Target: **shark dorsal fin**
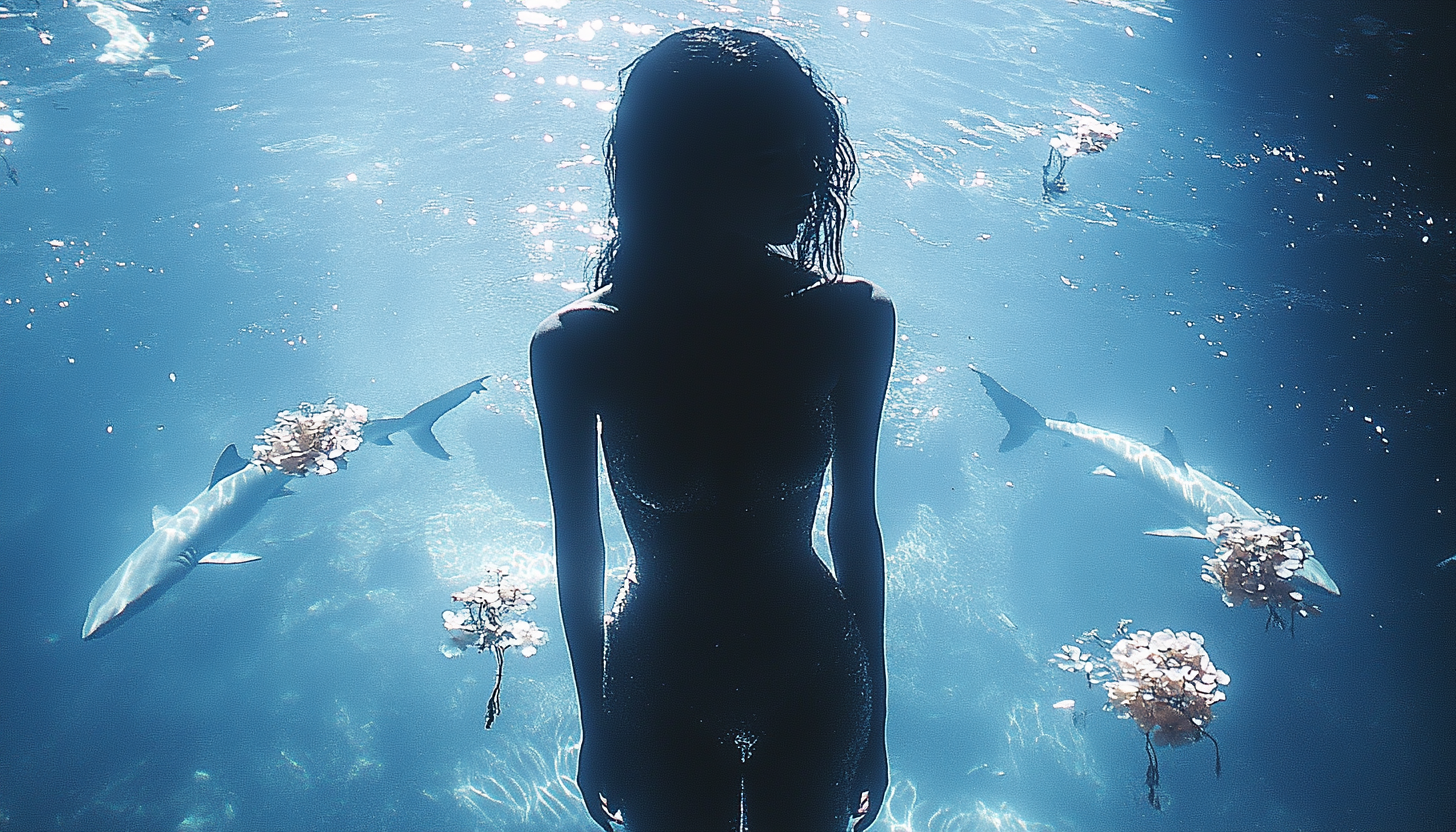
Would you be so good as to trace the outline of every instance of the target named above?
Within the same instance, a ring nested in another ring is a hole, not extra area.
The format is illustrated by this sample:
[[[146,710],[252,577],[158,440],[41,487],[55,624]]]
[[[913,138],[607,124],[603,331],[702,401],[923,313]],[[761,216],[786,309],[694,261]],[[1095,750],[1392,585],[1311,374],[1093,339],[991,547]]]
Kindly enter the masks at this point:
[[[153,507],[151,516],[153,529],[155,530],[159,528],[168,520],[172,517],[172,513],[160,504]]]
[[[213,470],[208,487],[213,487],[221,480],[244,469],[248,465],[247,461],[243,460],[238,453],[235,444],[229,444],[220,455]]]
[[[1078,419],[1075,413],[1076,412],[1068,411],[1065,421],[1072,423],[1078,423]]]
[[[1170,428],[1165,426],[1163,440],[1153,448],[1162,454],[1177,467],[1186,467],[1187,463],[1176,439]]]

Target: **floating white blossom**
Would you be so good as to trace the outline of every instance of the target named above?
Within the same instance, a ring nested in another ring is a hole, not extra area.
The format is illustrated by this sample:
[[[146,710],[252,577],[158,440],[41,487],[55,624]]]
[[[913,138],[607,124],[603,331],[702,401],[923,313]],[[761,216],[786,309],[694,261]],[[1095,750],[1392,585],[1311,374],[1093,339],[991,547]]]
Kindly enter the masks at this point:
[[[1156,745],[1183,745],[1202,739],[1204,728],[1213,717],[1210,707],[1226,698],[1218,686],[1229,684],[1229,676],[1215,667],[1205,651],[1200,634],[1165,629],[1154,634],[1144,630],[1127,635],[1114,644],[1109,653],[1117,679],[1104,683],[1109,706],[1118,711],[1121,718],[1132,718],[1144,733],[1149,733]]]
[[[1319,608],[1306,602],[1290,581],[1304,569],[1306,561],[1313,558],[1313,548],[1303,538],[1298,528],[1280,524],[1277,517],[1270,515],[1262,518],[1237,519],[1226,513],[1208,519],[1207,535],[1216,545],[1215,555],[1205,558],[1202,579],[1223,589],[1223,599],[1227,606],[1234,607],[1247,603],[1254,607],[1268,607],[1269,624],[1283,627],[1285,623],[1278,613],[1280,607],[1288,608],[1301,617],[1320,613]]]
[[[331,397],[319,406],[301,402],[298,411],[283,411],[278,414],[275,424],[256,437],[263,444],[253,445],[253,461],[266,469],[277,469],[296,476],[311,474],[327,475],[336,472],[345,454],[357,449],[362,441],[362,426],[367,420],[367,408],[347,403],[340,409]]]
[[[1090,652],[1076,645],[1064,645],[1052,659],[1060,669],[1085,674],[1089,687],[1100,685],[1107,694],[1105,709],[1115,711],[1120,718],[1133,720],[1146,737],[1148,801],[1156,808],[1161,808],[1157,790],[1159,779],[1155,746],[1177,746],[1208,738],[1215,747],[1215,773],[1222,772],[1217,743],[1205,729],[1213,718],[1211,706],[1227,698],[1220,688],[1230,683],[1228,675],[1214,666],[1205,649],[1202,636],[1195,632],[1165,630],[1128,632],[1129,620],[1120,621],[1112,640],[1101,638],[1094,629],[1077,639],[1078,645],[1089,645]],[[1052,706],[1071,710],[1076,706],[1070,699]]]
[[[532,657],[539,647],[547,642],[547,634],[533,622],[519,617],[534,606],[535,597],[525,585],[513,579],[504,568],[488,567],[485,581],[452,594],[452,600],[464,606],[464,610],[445,610],[442,614],[443,626],[456,646],[442,646],[442,653],[451,658],[460,655],[461,649],[475,648],[478,652],[493,651],[497,665],[495,685],[486,710],[485,728],[490,729],[501,710],[500,697],[505,653],[512,647],[517,648],[523,657]]]
[[[1064,128],[1067,132],[1055,134],[1049,141],[1051,147],[1065,157],[1069,157],[1082,153],[1095,153],[1106,149],[1110,142],[1117,140],[1123,128],[1115,122],[1102,123],[1095,117],[1084,115],[1071,115]]]

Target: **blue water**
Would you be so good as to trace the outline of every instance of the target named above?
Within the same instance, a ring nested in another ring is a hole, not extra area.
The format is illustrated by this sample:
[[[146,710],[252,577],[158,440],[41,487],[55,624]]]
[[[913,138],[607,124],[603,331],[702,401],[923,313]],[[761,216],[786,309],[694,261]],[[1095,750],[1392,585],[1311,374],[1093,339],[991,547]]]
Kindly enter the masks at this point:
[[[793,40],[843,98],[863,169],[846,260],[896,298],[901,332],[881,446],[880,507],[888,555],[891,794],[877,828],[903,830],[1439,829],[1453,825],[1456,574],[1434,566],[1456,551],[1452,385],[1456,371],[1450,104],[1453,24],[1437,4],[1069,2],[663,3],[603,1],[298,4],[101,3],[150,42],[105,64],[109,35],[70,2],[35,0],[0,11],[0,117],[14,179],[0,179],[0,658],[0,830],[582,829],[588,821],[573,797],[575,710],[551,575],[548,512],[524,344],[536,321],[577,294],[605,204],[599,149],[620,68],[670,30],[700,22],[762,26]],[[485,372],[490,387],[439,423],[448,463],[403,446],[361,449],[343,474],[302,481],[229,544],[261,563],[200,568],[152,608],[94,643],[78,638],[91,594],[148,533],[152,505],[179,507],[199,492],[224,445],[249,442],[279,410],[333,395],[390,416]],[[1182,521],[1130,482],[1090,476],[1092,456],[1045,434],[1005,456],[995,450],[1006,427],[966,366],[972,362],[1042,410],[1152,441],[1171,425],[1189,461],[1302,529],[1344,592],[1293,634],[1265,630],[1262,610],[1228,609],[1197,573],[1209,545],[1140,535]],[[1140,627],[1197,630],[1232,681],[1210,727],[1223,752],[1218,779],[1208,743],[1162,750],[1163,811],[1147,805],[1140,734],[1048,658],[1078,633],[1123,618]],[[440,611],[489,564],[506,565],[535,588],[550,643],[535,657],[508,656],[501,719],[488,734],[480,726],[492,676],[488,657],[444,658]],[[1052,134],[1084,104],[1126,128],[1104,153],[1069,160],[1066,193],[1044,199],[1041,170]],[[615,522],[608,530],[613,565],[625,562],[626,540]],[[1077,723],[1050,704],[1068,697],[1090,712]]]

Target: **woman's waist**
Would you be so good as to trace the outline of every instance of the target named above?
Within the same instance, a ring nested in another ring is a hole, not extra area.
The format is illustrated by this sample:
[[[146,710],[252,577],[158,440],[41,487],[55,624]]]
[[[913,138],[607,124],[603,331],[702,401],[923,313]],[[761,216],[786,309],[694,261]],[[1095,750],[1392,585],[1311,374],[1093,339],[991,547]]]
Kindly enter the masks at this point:
[[[817,502],[817,494],[810,496],[776,497],[739,501],[721,500],[689,510],[668,510],[631,498],[617,500],[627,532],[638,550],[678,551],[705,548],[726,548],[764,551],[807,547],[812,532]]]
[[[806,538],[795,541],[760,541],[754,546],[742,548],[718,542],[685,549],[637,545],[626,587],[628,600],[650,602],[651,607],[666,609],[739,609],[746,613],[793,606],[809,597],[841,597],[835,580]]]
[[[659,651],[693,653],[710,647],[714,653],[733,654],[735,650],[782,649],[785,643],[806,640],[819,644],[844,638],[853,628],[853,615],[832,574],[811,550],[760,563],[694,564],[690,565],[655,563],[638,557],[634,573],[613,608],[610,639],[615,643],[636,643],[645,637]]]
[[[812,527],[766,530],[730,526],[686,529],[667,524],[640,525],[627,527],[633,545],[636,582],[676,593],[698,593],[754,587],[767,591],[773,587],[833,582],[811,543]]]

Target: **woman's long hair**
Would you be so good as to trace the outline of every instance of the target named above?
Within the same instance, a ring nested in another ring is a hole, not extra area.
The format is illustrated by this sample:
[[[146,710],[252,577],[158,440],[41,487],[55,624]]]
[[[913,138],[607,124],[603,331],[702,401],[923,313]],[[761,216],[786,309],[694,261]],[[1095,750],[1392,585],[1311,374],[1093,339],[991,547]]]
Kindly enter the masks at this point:
[[[853,148],[845,132],[840,102],[810,69],[769,36],[751,31],[704,27],[672,33],[623,70],[622,94],[605,141],[604,164],[609,186],[608,212],[618,231],[605,242],[592,267],[590,287],[593,291],[618,280],[619,257],[625,247],[653,246],[652,229],[684,209],[689,186],[711,162],[711,150],[725,148],[729,138],[760,130],[774,118],[799,127],[808,138],[815,180],[806,217],[786,253],[802,268],[832,281],[844,274],[842,243],[857,167]]]

